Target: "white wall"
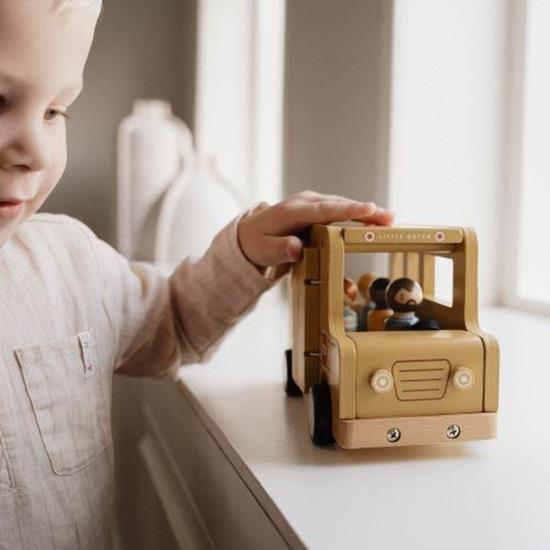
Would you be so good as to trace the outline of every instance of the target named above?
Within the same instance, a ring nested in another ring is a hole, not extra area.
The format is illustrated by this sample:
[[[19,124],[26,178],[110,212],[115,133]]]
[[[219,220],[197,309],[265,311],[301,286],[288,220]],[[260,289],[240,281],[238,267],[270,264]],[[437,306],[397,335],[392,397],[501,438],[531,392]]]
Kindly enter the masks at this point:
[[[395,210],[398,224],[434,224],[475,226],[480,240],[480,302],[489,304],[498,298],[498,240],[502,220],[504,184],[504,134],[507,127],[507,0],[401,0],[387,1],[289,0],[287,8],[287,42],[285,126],[285,179],[287,192],[310,187],[325,192],[336,192],[364,199],[371,198]]]
[[[487,303],[497,299],[498,230],[502,215],[503,169],[503,130],[505,125],[506,15],[507,2],[500,0],[464,0],[457,2],[434,0],[397,0],[394,7],[390,174],[390,206],[396,212],[398,223],[418,223],[475,226],[480,242],[480,301]]]
[[[284,152],[285,162],[285,183],[287,193],[309,188],[329,193],[345,194],[361,200],[373,199],[384,205],[387,201],[387,150],[389,76],[391,52],[391,2],[384,0],[289,0],[286,7],[285,134]]]
[[[284,0],[200,0],[198,19],[198,48],[196,125],[197,147],[201,154],[214,157],[221,176],[243,195],[246,204],[259,200],[276,201],[280,199],[282,190],[281,176],[282,135],[284,24]]]
[[[223,176],[228,179],[245,195],[249,195],[252,188],[249,152],[253,138],[249,105],[250,106],[253,98],[250,80],[253,59],[251,55],[253,15],[250,0],[199,0],[198,27],[197,114],[196,124],[198,149],[203,154],[215,156],[217,164]]]

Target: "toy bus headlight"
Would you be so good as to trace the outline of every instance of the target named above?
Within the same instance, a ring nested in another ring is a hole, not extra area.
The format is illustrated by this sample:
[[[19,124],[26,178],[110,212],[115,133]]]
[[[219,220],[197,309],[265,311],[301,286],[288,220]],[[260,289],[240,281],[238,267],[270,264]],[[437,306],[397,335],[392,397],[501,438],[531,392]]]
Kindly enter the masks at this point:
[[[373,390],[378,393],[386,393],[392,390],[393,384],[393,378],[391,373],[382,369],[380,369],[375,371],[372,375],[370,380],[370,384]]]
[[[468,389],[472,387],[474,382],[474,374],[472,370],[466,367],[459,367],[454,370],[452,378],[453,385],[460,390],[464,390]]]

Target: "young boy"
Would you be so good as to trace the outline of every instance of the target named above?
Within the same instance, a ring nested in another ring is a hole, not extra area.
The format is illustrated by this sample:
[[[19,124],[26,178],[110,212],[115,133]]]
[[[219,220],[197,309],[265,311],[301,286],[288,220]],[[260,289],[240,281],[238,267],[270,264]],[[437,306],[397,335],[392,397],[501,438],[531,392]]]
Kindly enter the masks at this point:
[[[63,215],[35,214],[60,179],[66,164],[65,113],[81,91],[83,71],[100,9],[100,0],[0,0],[0,303],[2,315],[0,335],[0,549],[98,549],[110,547],[110,519],[113,489],[110,408],[112,372],[159,377],[173,365],[202,361],[210,355],[228,329],[254,305],[260,295],[301,255],[301,242],[295,235],[312,223],[352,219],[379,224],[390,224],[392,215],[372,204],[309,192],[299,193],[272,207],[262,204],[231,223],[216,236],[205,256],[195,263],[185,259],[170,278],[163,277],[151,264],[130,264],[80,222]],[[278,269],[273,280],[266,276],[265,270],[272,266]]]

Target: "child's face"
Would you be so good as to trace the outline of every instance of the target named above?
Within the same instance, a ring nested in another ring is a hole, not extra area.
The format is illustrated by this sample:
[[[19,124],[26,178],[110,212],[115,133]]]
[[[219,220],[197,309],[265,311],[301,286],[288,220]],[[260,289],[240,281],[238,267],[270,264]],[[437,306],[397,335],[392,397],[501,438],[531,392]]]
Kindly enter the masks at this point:
[[[97,14],[91,9],[76,9],[69,14],[62,15],[54,12],[52,0],[0,0],[0,248],[13,234],[19,225],[39,208],[62,176],[66,165],[66,131],[65,118],[61,115],[80,93],[85,62],[91,45]],[[5,204],[14,201],[19,204]]]

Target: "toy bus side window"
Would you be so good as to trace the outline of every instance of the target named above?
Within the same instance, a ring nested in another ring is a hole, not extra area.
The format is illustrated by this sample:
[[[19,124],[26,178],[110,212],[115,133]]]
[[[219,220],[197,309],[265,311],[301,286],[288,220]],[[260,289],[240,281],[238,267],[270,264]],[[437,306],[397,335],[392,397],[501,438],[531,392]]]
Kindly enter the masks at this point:
[[[395,253],[390,256],[390,272],[393,278],[406,276],[418,281],[423,290],[423,300],[418,309],[418,317],[426,320],[426,328],[457,329],[464,329],[464,317],[467,294],[471,292],[465,285],[465,261],[463,256],[458,258],[453,250],[445,251],[414,253]]]
[[[454,263],[451,254],[439,253],[441,254],[433,254],[427,253],[423,254],[413,253],[397,253],[391,255],[390,262],[390,270],[393,278],[402,277],[408,277],[419,282],[423,290],[424,299],[430,300],[447,307],[452,308],[453,304],[454,282]]]

